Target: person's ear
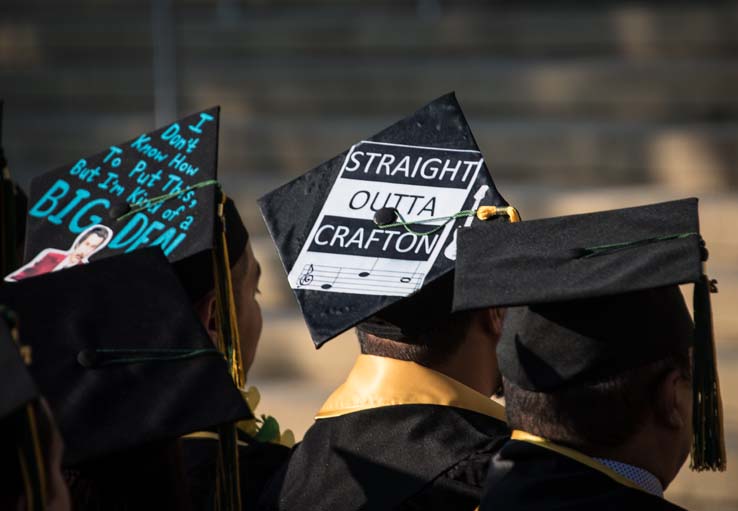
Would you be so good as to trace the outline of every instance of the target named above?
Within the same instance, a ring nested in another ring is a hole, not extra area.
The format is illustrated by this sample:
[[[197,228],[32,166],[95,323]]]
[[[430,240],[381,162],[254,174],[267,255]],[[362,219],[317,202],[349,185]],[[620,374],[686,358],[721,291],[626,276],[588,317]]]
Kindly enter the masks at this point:
[[[196,307],[196,312],[202,324],[205,328],[213,343],[217,344],[216,308],[216,301],[214,293],[210,292],[202,299],[198,303]]]
[[[501,334],[504,320],[505,310],[504,308],[488,308],[483,310],[484,318],[484,322],[487,327],[488,333],[496,339],[494,340],[498,340]]]
[[[489,317],[489,323],[496,339],[499,339],[502,334],[502,325],[505,320],[505,309],[498,307],[487,309],[487,314]]]
[[[679,430],[688,427],[687,421],[691,419],[690,411],[692,404],[692,395],[689,383],[678,369],[671,370],[663,377],[656,390],[656,420],[669,429]]]

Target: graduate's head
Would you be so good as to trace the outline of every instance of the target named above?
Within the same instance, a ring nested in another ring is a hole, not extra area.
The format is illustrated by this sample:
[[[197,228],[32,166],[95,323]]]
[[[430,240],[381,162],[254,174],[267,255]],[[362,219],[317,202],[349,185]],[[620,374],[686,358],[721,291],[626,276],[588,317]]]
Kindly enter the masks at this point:
[[[260,266],[254,255],[249,239],[249,234],[233,201],[227,197],[223,207],[226,229],[226,245],[230,266],[230,272],[236,311],[236,317],[244,368],[247,372],[254,359],[262,325],[261,309],[256,298],[261,270]],[[174,266],[188,293],[204,326],[213,340],[217,339],[216,314],[216,298],[212,256],[210,250],[176,262]]]
[[[456,310],[505,305],[509,307],[497,352],[512,426],[533,428],[539,433],[571,445],[590,446],[589,450],[610,449],[622,454],[638,443],[637,455],[653,454],[643,461],[660,460],[659,477],[667,484],[682,464],[692,436],[692,468],[696,470],[724,470],[726,461],[722,424],[722,410],[716,365],[710,299],[714,286],[703,273],[708,254],[700,234],[696,198],[639,207],[508,224],[477,224],[459,236],[460,248],[454,302]],[[694,282],[694,323],[678,286]]]
[[[511,309],[498,350],[504,380],[508,426],[602,457],[630,456],[628,450],[637,447],[651,450],[645,454],[659,461],[658,475],[665,486],[672,480],[689,454],[692,440],[692,391],[691,346],[693,335],[693,323],[678,287],[674,286],[602,298],[559,303],[555,305]]]
[[[357,325],[357,331],[362,353],[414,362],[433,368],[442,368],[461,351],[494,357],[494,352],[502,326],[502,309],[490,309],[455,312],[451,311],[453,289],[453,274],[448,274],[424,287],[420,292],[385,309],[371,318]],[[493,391],[497,392],[501,387],[500,374],[496,370],[489,375]]]

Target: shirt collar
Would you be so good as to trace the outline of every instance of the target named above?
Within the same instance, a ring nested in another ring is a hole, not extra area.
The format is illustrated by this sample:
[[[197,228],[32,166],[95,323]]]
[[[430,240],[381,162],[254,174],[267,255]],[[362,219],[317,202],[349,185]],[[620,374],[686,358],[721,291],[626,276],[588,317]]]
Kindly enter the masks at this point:
[[[364,410],[387,406],[414,404],[440,405],[465,409],[489,416],[504,422],[505,418],[504,408],[486,396],[463,384],[443,374],[416,363],[371,355],[360,355],[346,380],[328,399],[314,418],[319,419],[339,416]]]
[[[659,497],[663,497],[663,488],[658,478],[647,470],[625,463],[605,458],[592,458],[612,470],[621,476],[631,481],[647,492]]]
[[[653,477],[656,481],[660,490],[658,495],[663,497],[663,490],[659,482],[651,473],[637,467],[633,467],[629,465],[611,460],[604,460],[600,458],[594,458],[571,448],[557,444],[546,439],[520,430],[513,430],[510,440],[515,440],[534,444],[558,453],[574,460],[606,475],[615,481],[625,486],[640,490],[648,493],[652,493],[651,488],[653,481],[649,481],[649,488],[641,485],[642,479],[637,480],[626,476],[623,471],[628,467],[633,469],[637,469],[645,474],[638,473],[643,478],[645,475]],[[616,462],[619,466],[617,471],[613,466]]]

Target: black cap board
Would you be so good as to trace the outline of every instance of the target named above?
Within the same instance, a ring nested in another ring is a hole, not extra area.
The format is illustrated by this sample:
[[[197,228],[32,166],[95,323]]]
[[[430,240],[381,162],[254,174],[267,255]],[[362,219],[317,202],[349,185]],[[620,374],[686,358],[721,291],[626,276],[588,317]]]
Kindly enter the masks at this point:
[[[186,117],[154,131],[146,133],[126,142],[112,145],[93,155],[84,157],[35,178],[31,184],[26,238],[25,265],[10,277],[16,280],[151,246],[160,246],[171,262],[210,249],[213,245],[216,209],[219,106]]]
[[[0,302],[16,310],[20,335],[33,351],[31,372],[57,419],[66,444],[65,464],[73,465],[146,443],[175,437],[197,430],[250,417],[250,412],[229,374],[227,364],[196,317],[186,294],[168,261],[159,249],[151,248],[32,278],[0,288]]]
[[[612,376],[644,365],[693,346],[695,444],[693,450],[693,466],[698,469],[724,469],[725,453],[722,438],[722,413],[716,367],[709,293],[717,290],[702,272],[707,253],[699,228],[697,199],[687,199],[633,208],[523,222],[512,224],[480,222],[459,233],[459,254],[455,276],[454,310],[509,306],[497,351],[501,373],[510,381],[529,391],[552,392],[569,385]],[[695,282],[695,322],[692,321],[678,285]]]
[[[412,114],[294,180],[267,194],[259,200],[260,207],[316,347],[449,273],[453,269],[456,256],[455,228],[472,222],[474,213],[480,206],[508,206],[496,188],[454,93],[438,98]]]

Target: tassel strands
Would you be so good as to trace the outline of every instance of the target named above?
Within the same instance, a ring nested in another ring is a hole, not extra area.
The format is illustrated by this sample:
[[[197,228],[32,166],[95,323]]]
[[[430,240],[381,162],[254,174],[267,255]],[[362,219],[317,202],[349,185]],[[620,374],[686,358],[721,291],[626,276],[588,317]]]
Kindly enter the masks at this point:
[[[216,305],[216,317],[218,349],[225,355],[231,377],[238,388],[242,390],[245,386],[245,373],[243,369],[231,276],[229,256],[227,251],[226,228],[223,210],[226,197],[221,191],[216,218],[216,227],[213,254],[213,264]],[[219,427],[220,445],[218,460],[218,475],[216,483],[216,509],[228,511],[236,511],[241,509],[240,478],[236,424],[224,424]]]
[[[703,275],[694,287],[694,307],[695,339],[693,351],[693,442],[690,469],[697,471],[710,470],[724,471],[726,467],[726,455],[724,438],[722,405],[716,361],[716,352],[713,329],[710,293],[717,292],[716,283]]]

